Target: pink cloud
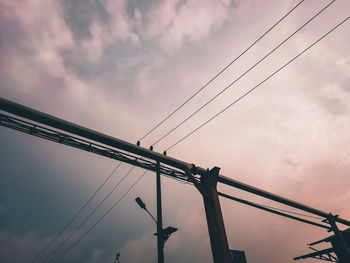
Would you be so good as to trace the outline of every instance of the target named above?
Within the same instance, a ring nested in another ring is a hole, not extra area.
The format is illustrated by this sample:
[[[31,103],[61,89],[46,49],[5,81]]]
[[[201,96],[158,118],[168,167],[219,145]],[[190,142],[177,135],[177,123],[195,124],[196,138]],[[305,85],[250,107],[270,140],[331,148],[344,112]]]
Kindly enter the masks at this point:
[[[133,22],[128,16],[126,11],[126,7],[127,1],[123,0],[116,0],[118,1],[110,0],[106,0],[105,3],[106,9],[110,16],[111,20],[110,28],[113,38],[118,40],[119,39],[125,41],[127,40],[138,41],[138,37],[133,31]]]
[[[148,28],[148,33],[152,36],[159,38],[163,48],[166,50],[175,50],[180,48],[184,43],[187,40],[191,42],[198,42],[204,37],[208,36],[212,31],[219,28],[226,19],[229,13],[230,9],[229,7],[230,1],[214,1],[210,0],[204,1],[186,1],[184,4],[179,1],[173,0],[171,1],[166,1],[158,8],[153,11],[150,16],[151,22]]]
[[[15,85],[18,89],[22,89],[24,93],[30,94],[33,90],[39,88],[40,84],[46,77],[59,79],[64,82],[68,75],[64,65],[60,52],[74,46],[74,41],[70,31],[63,20],[60,7],[57,2],[41,1],[22,1],[18,2],[12,2],[7,5],[8,14],[12,20],[16,20],[25,34],[21,35],[20,44],[9,47],[7,52],[1,54],[1,68],[5,70],[9,83],[3,85],[7,87]]]

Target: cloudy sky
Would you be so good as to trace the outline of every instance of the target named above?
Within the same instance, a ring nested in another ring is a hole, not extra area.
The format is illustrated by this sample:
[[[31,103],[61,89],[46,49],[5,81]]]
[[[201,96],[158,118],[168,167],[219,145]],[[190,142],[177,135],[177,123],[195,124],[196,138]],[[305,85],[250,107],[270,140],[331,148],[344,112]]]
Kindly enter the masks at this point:
[[[127,0],[0,0],[0,96],[67,120],[134,143],[182,103],[296,5],[298,1],[188,0],[145,1]],[[198,131],[168,151],[169,155],[206,168],[221,167],[221,174],[350,219],[350,134],[350,48],[350,21],[348,21],[248,96]],[[62,228],[119,163],[112,160],[3,128],[0,132],[0,262],[29,262]],[[155,174],[148,173],[100,224],[59,262],[113,262],[116,252],[121,252],[121,262],[156,262],[155,224],[132,200],[140,195],[155,216]],[[222,199],[222,207],[230,248],[246,251],[247,262],[292,262],[294,257],[308,252],[306,244],[329,235],[326,231]],[[253,87],[344,19],[350,15],[350,1],[336,0],[326,10],[224,93],[178,129],[155,145],[155,151],[162,152]],[[180,229],[168,241],[165,248],[165,262],[212,262],[209,239],[201,196],[193,186],[181,184],[169,178],[163,178],[163,223]],[[148,147],[224,88],[332,1],[305,0],[300,6],[227,70],[164,124],[140,142],[142,146]],[[143,171],[136,167],[121,185],[91,218],[72,236],[71,242],[78,238],[139,178]],[[69,229],[73,229],[106,195],[131,167],[122,163],[112,178]],[[285,207],[228,187],[218,185],[219,190],[240,197],[281,208]],[[60,242],[56,242],[37,262],[41,262]],[[63,248],[45,262],[52,262],[63,252]]]

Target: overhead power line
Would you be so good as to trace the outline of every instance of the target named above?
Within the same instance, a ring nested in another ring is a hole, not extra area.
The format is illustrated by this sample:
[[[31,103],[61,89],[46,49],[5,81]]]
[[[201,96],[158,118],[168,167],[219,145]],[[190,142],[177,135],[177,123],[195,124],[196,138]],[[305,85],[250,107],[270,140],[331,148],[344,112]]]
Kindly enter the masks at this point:
[[[262,210],[282,216],[309,224],[320,227],[330,230],[329,226],[312,221],[298,217],[292,215],[292,214],[296,214],[300,216],[308,217],[310,216],[305,214],[299,213],[297,213],[290,211],[276,208],[249,201],[226,194],[219,192],[218,191],[218,195],[231,200],[251,206]],[[319,219],[320,218],[312,217],[313,218]]]
[[[174,131],[185,123],[204,108],[213,101],[221,95],[243,77],[247,74],[278,49],[283,45],[301,30],[307,25],[324,11],[332,4],[336,1],[334,0],[331,2],[323,8],[317,13],[313,16],[300,27],[274,48],[271,50],[264,56],[258,61],[243,73],[227,86],[208,101],[203,105],[182,121],[164,135],[152,144],[152,146],[153,146],[162,140],[169,135]]]
[[[121,162],[119,162],[119,163],[110,174],[104,181],[96,190],[84,204],[73,216],[63,228],[59,231],[55,237],[51,239],[47,245],[32,259],[31,263],[35,262],[50,246],[61,236],[72,223],[81,213],[87,206],[90,202],[113,175],[120,166],[121,164]]]
[[[283,20],[290,14],[299,6],[305,1],[303,0],[302,0],[289,11],[271,27],[247,48],[222,69],[213,77],[203,86],[192,95],[183,103],[160,122],[155,126],[141,138],[138,140],[140,141],[147,137],[150,134],[161,125],[166,121],[179,110],[190,101],[211,83],[227,69],[234,63],[249,50],[256,44],[274,28]]]
[[[297,215],[301,216],[315,219],[319,220],[323,220],[324,218],[322,217],[314,216],[302,213],[292,211],[279,208],[273,207],[274,206],[265,205],[257,203],[254,204],[257,204],[263,207],[268,208],[279,211],[284,212],[291,214]]]
[[[68,242],[75,233],[80,229],[82,225],[84,225],[89,218],[94,214],[105,201],[118,187],[130,173],[135,167],[136,166],[132,166],[128,171],[123,177],[113,188],[105,197],[89,214],[70,234],[48,255],[45,259],[40,262],[43,263],[46,261],[58,251],[64,244]]]
[[[321,37],[314,42],[301,52],[282,66],[281,67],[255,86],[247,92],[245,93],[226,107],[205,122],[173,144],[164,151],[167,151],[184,140],[204,126],[220,115],[228,109],[234,105],[249,94],[256,89],[261,85],[268,80],[287,66],[307,51],[323,39],[340,26],[347,21],[350,17],[348,17],[342,21]]]
[[[100,223],[104,217],[108,215],[125,197],[135,186],[145,175],[148,171],[145,171],[131,186],[113,205],[113,206],[102,215],[97,222],[92,225],[85,233],[70,246],[52,263],[54,263],[58,262],[60,259],[66,255],[68,251],[69,251],[73,248],[84,238],[96,227],[96,225]]]

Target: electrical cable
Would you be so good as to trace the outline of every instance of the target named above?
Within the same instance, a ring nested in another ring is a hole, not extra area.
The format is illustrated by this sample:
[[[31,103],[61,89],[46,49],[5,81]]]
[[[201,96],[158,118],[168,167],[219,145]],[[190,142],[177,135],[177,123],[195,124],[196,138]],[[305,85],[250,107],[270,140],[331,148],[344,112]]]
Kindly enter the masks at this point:
[[[325,218],[309,215],[305,214],[292,211],[288,210],[286,210],[270,206],[257,203],[254,203],[263,207],[269,208],[274,210],[283,212],[291,214],[293,214],[301,216],[315,219],[319,220],[323,220]]]
[[[132,166],[129,170],[123,177],[113,188],[105,197],[89,214],[70,234],[48,255],[45,259],[40,262],[43,263],[49,259],[52,256],[66,243],[67,243],[76,231],[78,231],[83,224],[95,213],[104,202],[117,188],[124,180],[130,173],[135,167],[136,166]]]
[[[310,215],[297,212],[292,211],[279,208],[273,207],[274,206],[265,205],[260,203],[249,201],[247,202],[249,202],[256,205],[263,207],[273,209],[271,210],[279,211],[291,214],[299,215],[300,216],[307,217],[320,220],[322,220],[325,218]],[[225,195],[223,194],[219,193],[222,195]],[[236,197],[231,196],[234,198]]]
[[[79,243],[83,238],[87,236],[99,222],[113,210],[122,200],[134,187],[145,175],[148,171],[146,170],[131,186],[121,197],[121,198],[116,201],[110,209],[105,212],[96,223],[91,226],[85,233],[70,246],[52,263],[54,263],[58,262],[62,257],[66,255],[66,253]]]
[[[227,90],[234,84],[247,74],[258,65],[278,49],[307,25],[324,11],[332,4],[336,1],[334,0],[331,2],[323,8],[306,22],[293,33],[284,40],[278,45],[270,51],[263,57],[257,62],[238,77],[232,82],[203,105],[182,121],[164,135],[152,144],[152,146],[153,146],[162,140],[174,131],[181,126],[190,119],[218,97]]]
[[[292,59],[290,60],[285,64],[262,81],[247,92],[245,93],[226,107],[208,120],[186,135],[166,149],[165,151],[167,151],[175,146],[194,133],[207,124],[227,110],[249,94],[256,89],[262,84],[268,80],[295,60],[315,45],[323,39],[340,26],[347,21],[350,17],[348,17],[342,21],[329,31],[301,52]]]
[[[249,50],[256,44],[274,28],[291,13],[300,5],[305,1],[303,0],[302,0],[281,18],[271,27],[247,48],[239,55],[227,65],[222,69],[203,86],[198,90],[183,103],[165,118],[155,126],[141,138],[140,137],[139,142],[145,138],[156,129],[166,121],[180,109],[186,104],[190,101],[199,93],[204,89],[211,83],[227,69],[234,63]]]
[[[110,174],[104,181],[90,197],[85,203],[74,215],[62,229],[57,233],[55,237],[51,239],[47,245],[32,259],[31,263],[35,262],[50,246],[61,236],[72,223],[80,214],[101,189],[113,175],[120,166],[121,164],[121,162],[119,162],[119,163]]]
[[[329,226],[312,221],[298,217],[292,215],[292,214],[296,214],[300,216],[304,216],[308,217],[309,215],[298,213],[296,213],[291,211],[275,208],[276,207],[267,206],[257,203],[239,198],[226,194],[219,192],[218,191],[218,195],[231,200],[251,206],[272,213],[292,219],[305,223],[324,228],[328,230],[330,230]],[[324,218],[320,218],[312,217],[320,220]]]

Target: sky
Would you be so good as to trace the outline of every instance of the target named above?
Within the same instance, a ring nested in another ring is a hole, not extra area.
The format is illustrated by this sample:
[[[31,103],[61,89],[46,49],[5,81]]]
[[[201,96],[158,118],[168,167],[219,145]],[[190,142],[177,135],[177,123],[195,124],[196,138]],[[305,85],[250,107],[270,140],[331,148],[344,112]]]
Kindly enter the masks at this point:
[[[138,140],[206,83],[297,4],[297,1],[219,0],[153,0],[147,1],[127,0],[16,0],[0,0],[0,96],[58,117],[133,143]],[[350,20],[336,30],[228,110],[168,151],[168,155],[205,168],[220,167],[220,174],[349,219],[350,181],[350,105]],[[37,254],[63,227],[119,163],[113,160],[0,127],[0,262],[30,262]],[[152,214],[156,215],[155,174],[147,173],[125,198],[75,247],[58,262],[113,262],[117,251],[121,254],[121,262],[156,262],[156,227],[153,221],[134,201],[137,196],[141,197]],[[230,249],[245,250],[247,262],[280,263],[293,262],[293,257],[310,252],[305,244],[330,236],[326,231],[224,199],[220,199]],[[162,152],[252,88],[344,19],[350,15],[350,1],[336,0],[322,13],[190,120],[154,146],[155,151]],[[163,225],[180,229],[165,243],[165,262],[212,262],[209,238],[201,195],[193,186],[162,177]],[[147,148],[228,85],[332,1],[305,0],[301,5],[214,81],[156,130],[140,142]],[[136,167],[91,218],[72,236],[72,243],[102,216],[144,172]],[[131,167],[122,163],[110,181],[101,190],[68,230],[72,231]],[[274,202],[219,184],[219,191],[252,201],[294,211]],[[45,262],[52,262],[62,253],[61,249]],[[43,262],[48,252],[36,262]],[[311,263],[317,260],[303,260]]]

